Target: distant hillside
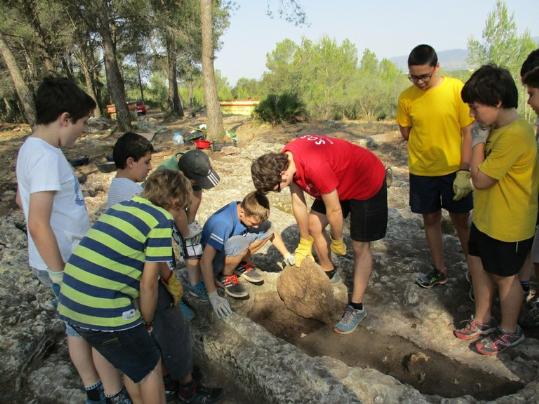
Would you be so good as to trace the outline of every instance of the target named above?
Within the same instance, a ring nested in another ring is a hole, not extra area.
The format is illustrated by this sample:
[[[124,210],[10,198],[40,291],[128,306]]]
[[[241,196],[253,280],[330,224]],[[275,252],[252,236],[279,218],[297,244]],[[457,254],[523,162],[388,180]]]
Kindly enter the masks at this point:
[[[462,70],[467,69],[467,65],[466,61],[468,53],[466,49],[453,49],[451,50],[446,50],[437,52],[440,64],[444,70]],[[398,56],[389,59],[398,66],[402,70],[407,71],[407,63],[408,55],[403,56]]]

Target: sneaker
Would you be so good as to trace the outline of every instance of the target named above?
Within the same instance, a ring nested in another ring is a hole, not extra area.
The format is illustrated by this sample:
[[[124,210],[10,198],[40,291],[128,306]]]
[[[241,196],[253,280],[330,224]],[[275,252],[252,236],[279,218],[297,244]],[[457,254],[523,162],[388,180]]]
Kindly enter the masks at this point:
[[[513,333],[509,333],[498,327],[494,332],[481,339],[474,344],[477,352],[484,355],[494,355],[518,344],[522,342],[525,338],[521,328],[517,325],[516,331]]]
[[[432,271],[426,274],[422,274],[416,279],[416,284],[424,288],[431,288],[438,285],[444,285],[447,281],[447,276],[434,268]]]
[[[242,261],[237,267],[234,271],[234,274],[238,277],[242,276],[251,283],[256,284],[263,284],[264,280],[262,272],[251,262]]]
[[[180,302],[180,309],[182,313],[183,318],[187,321],[190,322],[195,316],[195,314],[191,307],[188,305],[186,301],[182,298]]]
[[[336,333],[343,334],[348,334],[353,332],[361,321],[367,316],[367,312],[365,308],[361,310],[354,309],[352,306],[348,305],[346,308],[340,321],[335,325],[334,330]]]
[[[248,296],[248,293],[244,286],[240,284],[237,275],[233,274],[228,276],[221,276],[218,281],[219,285],[224,289],[225,293],[232,297],[237,298],[243,298]]]
[[[194,297],[197,298],[202,301],[206,302],[210,301],[209,300],[206,288],[202,280],[195,285],[193,285],[189,286],[189,294]]]
[[[215,403],[221,400],[223,396],[223,389],[219,388],[212,388],[203,386],[194,382],[189,383],[186,385],[178,385],[177,396],[178,400],[182,403],[199,404],[206,404]]]
[[[464,321],[465,326],[459,329],[455,329],[453,332],[456,337],[463,340],[469,340],[484,336],[489,334],[496,330],[497,324],[493,317],[487,324],[483,324],[479,322],[472,318]]]

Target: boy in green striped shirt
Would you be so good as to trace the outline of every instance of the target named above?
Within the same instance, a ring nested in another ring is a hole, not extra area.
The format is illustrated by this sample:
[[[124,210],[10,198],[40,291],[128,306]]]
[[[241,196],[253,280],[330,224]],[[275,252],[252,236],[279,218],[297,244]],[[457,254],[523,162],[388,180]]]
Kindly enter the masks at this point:
[[[160,275],[166,279],[170,271],[168,265],[172,260],[172,216],[186,208],[190,201],[191,187],[187,179],[180,173],[169,170],[160,170],[149,176],[142,195],[116,205],[104,213],[81,241],[66,264],[58,309],[61,318],[75,328],[85,340],[125,375],[125,384],[133,401],[165,403],[165,399],[159,350],[149,333],[157,302],[158,279]]]

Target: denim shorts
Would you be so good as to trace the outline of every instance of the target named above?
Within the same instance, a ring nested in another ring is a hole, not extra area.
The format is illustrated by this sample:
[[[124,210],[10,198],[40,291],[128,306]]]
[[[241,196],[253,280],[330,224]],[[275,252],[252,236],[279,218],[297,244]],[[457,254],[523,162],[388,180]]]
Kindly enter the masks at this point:
[[[225,243],[223,252],[218,251],[213,261],[214,275],[221,273],[224,268],[225,258],[229,256],[234,257],[245,255],[250,245],[257,241],[268,239],[273,235],[274,231],[270,221],[265,221],[257,228],[257,232],[248,232],[243,234],[230,237]]]
[[[160,357],[160,352],[155,342],[142,323],[132,328],[126,330],[109,332],[90,330],[76,326],[73,326],[79,334],[117,369],[121,371],[135,383],[139,383],[155,368],[159,361]]]
[[[33,267],[31,267],[32,272],[40,282],[45,286],[49,287],[52,291],[55,297],[54,302],[56,307],[60,292],[60,286],[57,284],[53,284],[51,281],[47,271],[45,270],[39,270]],[[76,330],[72,327],[66,322],[64,322],[66,332],[66,336],[75,337],[80,337]]]

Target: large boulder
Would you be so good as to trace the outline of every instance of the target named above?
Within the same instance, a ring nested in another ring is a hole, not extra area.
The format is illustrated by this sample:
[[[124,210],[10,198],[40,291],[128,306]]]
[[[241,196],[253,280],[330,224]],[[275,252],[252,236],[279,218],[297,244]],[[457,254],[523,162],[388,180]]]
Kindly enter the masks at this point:
[[[300,316],[305,318],[316,319],[325,323],[334,323],[342,313],[343,303],[338,300],[335,295],[333,286],[324,272],[322,268],[310,259],[306,259],[299,268],[295,266],[287,266],[282,272],[277,282],[277,291],[280,297],[284,302],[287,308]]]

